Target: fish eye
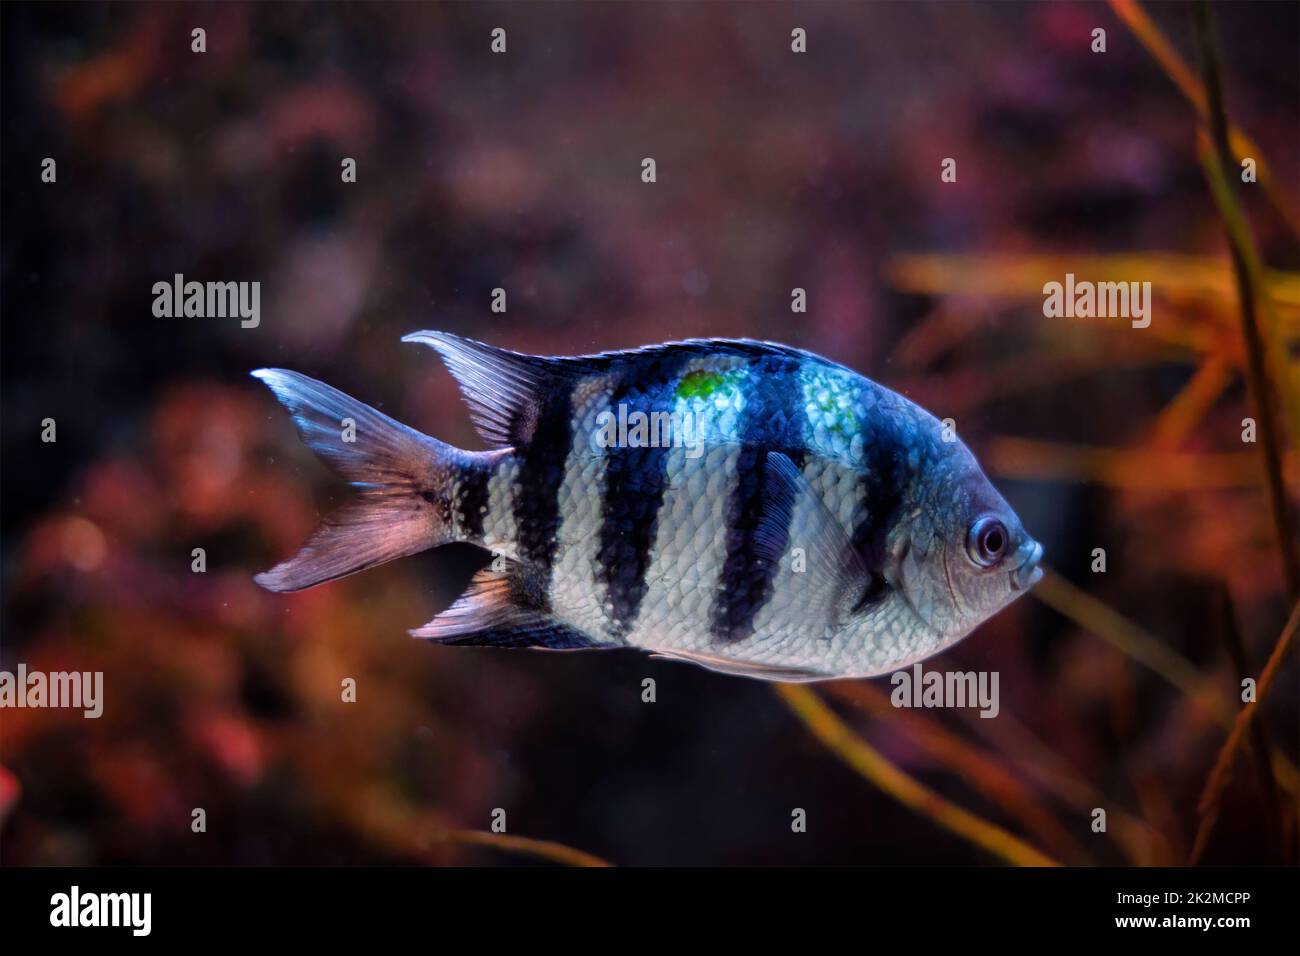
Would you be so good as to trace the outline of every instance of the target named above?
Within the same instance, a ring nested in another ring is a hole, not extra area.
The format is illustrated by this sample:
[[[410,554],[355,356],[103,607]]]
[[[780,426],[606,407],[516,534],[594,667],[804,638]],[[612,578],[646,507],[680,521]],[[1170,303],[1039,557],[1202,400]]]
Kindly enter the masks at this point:
[[[1004,555],[1009,543],[1009,535],[1005,526],[996,516],[984,515],[974,522],[969,531],[967,541],[967,551],[972,561],[982,567],[991,567],[998,563]]]

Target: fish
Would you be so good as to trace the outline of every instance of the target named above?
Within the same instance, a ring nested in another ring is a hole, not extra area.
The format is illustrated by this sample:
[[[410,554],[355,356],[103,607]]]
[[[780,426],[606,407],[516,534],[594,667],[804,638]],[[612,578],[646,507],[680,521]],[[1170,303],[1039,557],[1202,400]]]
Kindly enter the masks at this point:
[[[410,634],[438,644],[570,650],[631,647],[734,675],[786,683],[889,674],[948,649],[1038,582],[1043,552],[951,427],[903,396],[819,355],[773,342],[744,339],[694,339],[583,356],[553,357],[519,353],[442,331],[418,331],[401,339],[433,348],[456,381],[486,450],[466,451],[423,434],[322,382],[292,371],[266,368],[252,372],[289,412],[303,441],[357,490],[350,500],[325,519],[296,555],[254,578],[272,592],[294,592],[451,542],[469,542],[494,556],[450,607]]]

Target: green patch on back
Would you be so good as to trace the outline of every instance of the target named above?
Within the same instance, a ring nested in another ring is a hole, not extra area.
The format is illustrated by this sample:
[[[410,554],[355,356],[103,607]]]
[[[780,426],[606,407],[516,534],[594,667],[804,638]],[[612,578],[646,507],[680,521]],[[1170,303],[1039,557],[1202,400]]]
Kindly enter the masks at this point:
[[[837,404],[833,401],[828,401],[820,404],[821,410],[827,413],[829,418],[828,428],[833,432],[850,437],[860,431],[861,423],[855,411],[850,406]]]
[[[805,395],[810,404],[809,412],[817,419],[830,431],[849,437],[860,431],[861,423],[854,406],[852,393],[839,378],[819,374],[810,377],[806,384]]]
[[[703,370],[697,370],[688,373],[681,378],[676,390],[676,398],[681,399],[708,398],[735,378],[733,374]]]

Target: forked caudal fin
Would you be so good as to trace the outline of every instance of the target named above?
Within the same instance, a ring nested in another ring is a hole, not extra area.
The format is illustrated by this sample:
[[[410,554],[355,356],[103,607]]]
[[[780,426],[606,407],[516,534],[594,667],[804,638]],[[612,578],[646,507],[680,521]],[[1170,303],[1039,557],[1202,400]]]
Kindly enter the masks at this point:
[[[255,577],[256,583],[269,590],[282,592],[299,590],[458,539],[449,503],[458,475],[477,464],[473,455],[418,432],[326,384],[292,371],[262,368],[251,374],[267,385],[291,414],[303,441],[360,493],[324,521],[296,556]]]

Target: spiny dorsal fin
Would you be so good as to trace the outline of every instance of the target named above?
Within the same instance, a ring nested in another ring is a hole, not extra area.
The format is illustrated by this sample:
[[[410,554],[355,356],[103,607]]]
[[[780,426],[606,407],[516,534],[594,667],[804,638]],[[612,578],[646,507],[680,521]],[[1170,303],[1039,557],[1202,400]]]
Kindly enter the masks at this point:
[[[524,446],[531,440],[548,388],[592,372],[602,372],[618,362],[633,362],[658,353],[682,351],[700,355],[718,354],[757,357],[776,355],[833,364],[819,356],[776,343],[744,339],[692,339],[632,349],[569,357],[546,357],[520,353],[441,331],[428,330],[407,334],[401,341],[425,344],[437,350],[461,388],[476,428],[485,441],[495,447]]]
[[[546,390],[558,379],[582,371],[572,365],[566,366],[557,361],[515,352],[440,331],[421,331],[404,336],[402,341],[426,344],[437,350],[460,386],[476,428],[485,441],[496,447],[522,446],[531,439]]]
[[[516,565],[505,571],[495,571],[490,567],[480,570],[473,578],[466,592],[448,609],[420,628],[409,631],[412,635],[442,644],[508,647],[535,647],[555,649],[577,649],[595,646],[586,636],[562,623],[543,610],[527,604],[526,591],[515,577],[519,572]]]

